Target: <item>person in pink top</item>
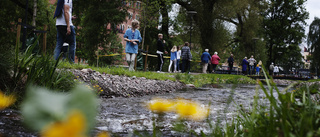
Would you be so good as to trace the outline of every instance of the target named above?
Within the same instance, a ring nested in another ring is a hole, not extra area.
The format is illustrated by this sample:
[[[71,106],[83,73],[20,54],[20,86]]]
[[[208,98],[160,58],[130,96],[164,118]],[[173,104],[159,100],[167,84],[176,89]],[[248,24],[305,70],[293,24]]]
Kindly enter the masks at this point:
[[[211,59],[211,63],[213,67],[212,73],[214,73],[217,65],[219,64],[220,58],[217,54],[219,53],[215,52],[214,51],[214,55],[212,55]]]

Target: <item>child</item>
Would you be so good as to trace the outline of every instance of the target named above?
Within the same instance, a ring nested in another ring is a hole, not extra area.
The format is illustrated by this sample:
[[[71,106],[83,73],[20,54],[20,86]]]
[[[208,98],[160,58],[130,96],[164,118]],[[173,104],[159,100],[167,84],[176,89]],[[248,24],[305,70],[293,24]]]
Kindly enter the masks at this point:
[[[168,70],[169,73],[171,73],[171,66],[173,62],[174,66],[174,74],[176,71],[177,66],[176,68],[177,65],[176,64],[177,58],[177,47],[175,46],[174,45],[172,49],[171,49],[170,64]]]
[[[260,76],[259,75],[259,73],[260,69],[259,64],[257,64],[256,69],[256,75]]]
[[[181,51],[179,45],[177,48],[177,60],[176,65],[178,73],[180,70],[180,63],[179,65],[181,55]]]

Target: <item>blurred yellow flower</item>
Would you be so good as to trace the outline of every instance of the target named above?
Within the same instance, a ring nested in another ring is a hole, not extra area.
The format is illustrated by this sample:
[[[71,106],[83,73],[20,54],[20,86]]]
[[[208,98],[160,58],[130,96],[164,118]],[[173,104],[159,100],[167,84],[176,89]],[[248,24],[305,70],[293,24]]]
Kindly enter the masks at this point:
[[[56,122],[51,124],[42,131],[41,136],[44,137],[85,137],[86,127],[86,122],[85,118],[81,112],[77,111],[73,111],[65,121]]]
[[[107,132],[101,132],[95,137],[110,137],[110,134]]]
[[[173,101],[166,99],[161,99],[157,98],[155,99],[154,99],[149,102],[148,103],[148,107],[151,111],[159,113],[168,112],[173,110],[174,109],[174,105],[175,105]]]
[[[198,121],[207,118],[209,114],[209,109],[206,107],[204,107],[199,104],[195,102],[189,101],[190,100],[179,99],[177,102],[176,106],[176,110],[177,114],[179,114],[180,117],[189,119]]]
[[[0,93],[0,110],[4,109],[14,103],[16,100],[15,96],[13,95],[6,96],[1,90]]]

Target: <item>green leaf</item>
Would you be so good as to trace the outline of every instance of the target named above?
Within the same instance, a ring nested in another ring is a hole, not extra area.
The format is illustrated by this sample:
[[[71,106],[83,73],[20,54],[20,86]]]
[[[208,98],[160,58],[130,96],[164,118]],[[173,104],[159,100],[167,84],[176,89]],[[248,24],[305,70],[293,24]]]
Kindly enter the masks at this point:
[[[24,118],[24,122],[33,130],[40,131],[50,123],[65,120],[72,111],[77,110],[81,112],[85,117],[87,121],[87,129],[93,128],[95,121],[95,117],[97,113],[98,100],[95,95],[93,91],[91,91],[87,88],[82,85],[78,85],[77,87],[71,90],[70,94],[61,93],[53,91],[44,88],[36,87],[32,86],[27,89],[27,94],[26,98],[22,104],[21,108],[22,114]]]

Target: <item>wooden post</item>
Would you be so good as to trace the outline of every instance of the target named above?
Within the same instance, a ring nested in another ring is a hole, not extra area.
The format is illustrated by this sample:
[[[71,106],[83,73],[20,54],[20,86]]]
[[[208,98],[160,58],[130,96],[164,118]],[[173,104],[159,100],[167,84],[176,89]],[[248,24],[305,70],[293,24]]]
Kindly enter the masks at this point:
[[[18,23],[17,30],[17,34],[16,41],[16,45],[19,46],[18,44],[20,43],[20,38],[21,28],[21,24],[22,20],[20,17],[18,20],[19,25]]]
[[[147,49],[146,52],[147,50],[146,54],[144,67],[144,71],[148,70],[145,68],[147,68],[147,64],[148,52],[149,45],[147,45]]]
[[[134,67],[134,70],[136,70],[137,62],[137,58],[138,54],[136,54]]]
[[[46,55],[46,44],[47,36],[47,32],[45,32],[43,36],[43,54]],[[47,31],[47,25],[44,26],[44,31]]]

